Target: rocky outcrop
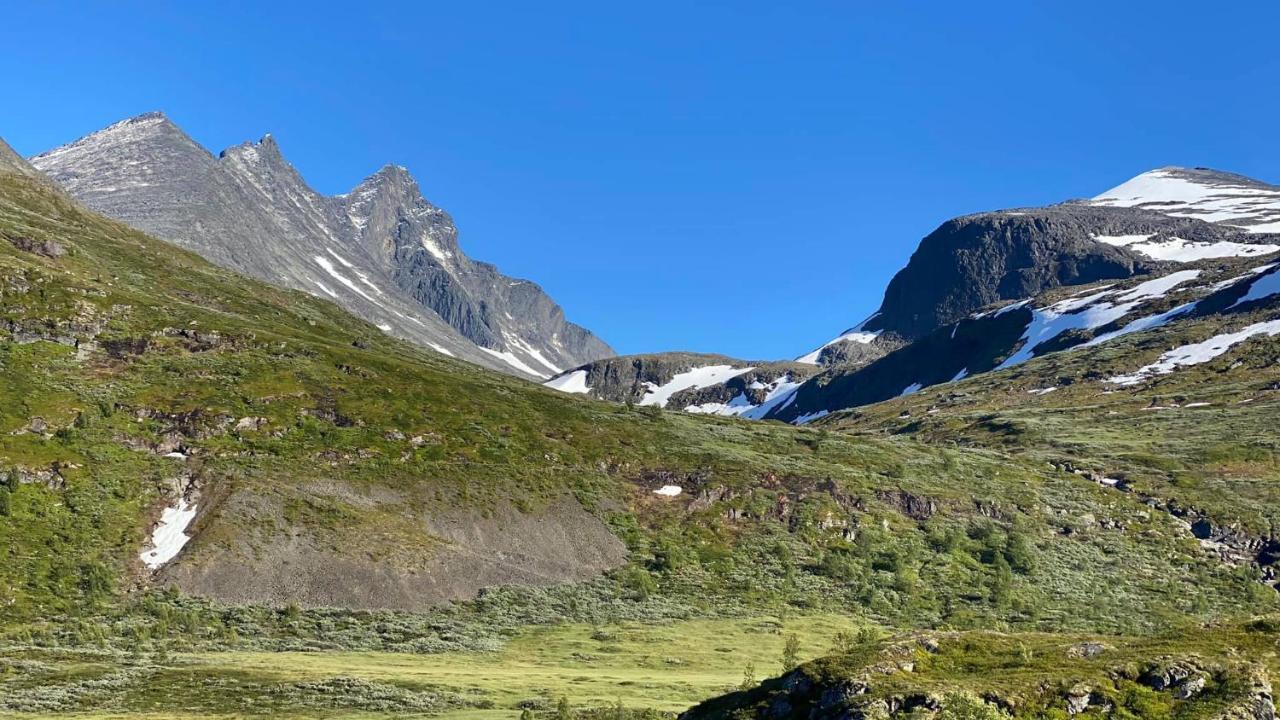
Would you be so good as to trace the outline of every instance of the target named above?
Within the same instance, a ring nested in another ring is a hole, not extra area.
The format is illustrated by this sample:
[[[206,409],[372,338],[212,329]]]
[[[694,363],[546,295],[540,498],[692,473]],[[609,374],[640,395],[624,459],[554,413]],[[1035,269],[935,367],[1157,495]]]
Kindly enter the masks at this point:
[[[612,354],[608,346],[586,330],[565,320],[562,310],[533,283],[504,276],[491,265],[470,261],[457,245],[457,233],[449,216],[426,201],[405,169],[389,166],[359,185],[351,194],[329,197],[315,192],[285,159],[272,136],[229,148],[215,158],[163,115],[153,112],[125,121],[33,158],[31,162],[89,208],[196,252],[216,263],[264,280],[329,299],[385,331],[449,355],[511,373],[546,378],[567,367]]]
[[[820,659],[764,683],[703,702],[681,715],[681,720],[719,720],[731,718],[834,720],[908,718],[950,710],[958,717],[1028,716],[1075,715],[1094,713],[1109,717],[1128,696],[1122,685],[1132,682],[1166,695],[1176,710],[1185,708],[1190,712],[1227,706],[1213,715],[1220,720],[1274,720],[1275,712],[1271,685],[1264,667],[1230,658],[1209,662],[1197,656],[1166,657],[1109,667],[1089,681],[1074,680],[1080,667],[1058,669],[1059,676],[1043,674],[1036,684],[1015,689],[1006,681],[983,691],[981,677],[962,678],[951,687],[934,674],[915,680],[921,659],[928,669],[930,655],[940,652],[935,639],[924,637],[882,645],[871,655],[866,647],[858,649],[857,656],[873,658],[857,666],[838,656]],[[1212,682],[1216,695],[1207,705],[1195,706]],[[1067,653],[1080,661],[1097,655]]]
[[[755,417],[786,401],[793,388],[819,371],[818,367],[798,362],[746,361],[719,355],[671,352],[609,358],[574,368],[544,384],[559,390],[587,394],[602,400],[642,404],[657,404],[667,409]]]
[[[1097,241],[1097,237],[1148,236],[1181,238],[1192,242],[1253,241],[1258,239],[1242,231],[1190,218],[1177,218],[1141,209],[1067,203],[1056,206],[982,213],[949,220],[924,239],[906,266],[889,283],[879,313],[864,325],[864,330],[885,332],[914,340],[942,326],[954,323],[995,302],[1028,298],[1060,286],[1078,285],[1148,273],[1162,264],[1131,249]]]

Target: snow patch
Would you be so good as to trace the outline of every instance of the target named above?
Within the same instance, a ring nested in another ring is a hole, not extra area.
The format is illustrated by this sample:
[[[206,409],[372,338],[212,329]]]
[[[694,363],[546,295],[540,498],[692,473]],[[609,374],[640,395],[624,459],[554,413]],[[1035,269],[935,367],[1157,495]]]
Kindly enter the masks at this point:
[[[839,336],[831,340],[809,353],[797,358],[796,362],[813,365],[817,364],[822,351],[826,348],[841,342],[853,342],[863,344],[870,344],[880,335],[881,331],[868,332],[862,330],[869,322],[881,314],[877,312],[857,325],[845,331]]]
[[[1271,274],[1257,279],[1252,284],[1248,292],[1234,303],[1228,310],[1244,304],[1256,301],[1280,293],[1280,272],[1272,272]]]
[[[749,387],[767,392],[761,404],[752,404],[750,400],[744,393],[740,393],[727,403],[709,403],[686,407],[684,411],[696,414],[713,414],[743,417],[749,419],[762,419],[776,408],[780,409],[794,401],[795,393],[803,383],[792,379],[790,374],[786,374],[768,384],[755,380]]]
[[[582,394],[589,393],[590,389],[587,383],[588,372],[585,370],[577,370],[552,379],[544,383],[545,386],[567,393]]]
[[[704,387],[721,383],[728,379],[752,370],[754,367],[735,368],[729,365],[711,365],[696,368],[677,374],[668,382],[661,386],[646,382],[648,391],[638,404],[643,406],[654,405],[665,407],[667,402],[672,395],[684,389]]]
[[[1143,207],[1170,215],[1196,218],[1240,227],[1252,233],[1280,233],[1280,187],[1248,182],[1228,176],[1215,177],[1212,182],[1198,182],[1188,178],[1187,172],[1176,168],[1161,168],[1140,175],[1092,199],[1091,204],[1121,207]]]
[[[831,414],[829,411],[824,409],[819,411],[802,415],[793,420],[791,424],[798,425],[803,425]]]
[[[676,485],[665,485],[660,488],[653,491],[654,494],[669,497],[675,497],[683,493],[683,487]]]
[[[1045,308],[1032,309],[1032,318],[1021,338],[1019,349],[998,366],[996,370],[1012,367],[1031,359],[1037,347],[1071,330],[1090,330],[1103,327],[1125,316],[1145,300],[1161,297],[1174,288],[1199,276],[1200,270],[1184,270],[1145,282],[1114,297],[1119,304],[1101,299],[1114,294],[1114,291],[1103,291],[1081,298],[1070,298]],[[1109,339],[1124,334],[1123,330],[1110,334]],[[1136,332],[1139,327],[1127,332]],[[1153,323],[1145,327],[1155,327]]]
[[[503,361],[509,365],[519,370],[535,377],[543,378],[547,377],[546,371],[539,371],[534,369],[525,363],[518,357],[509,351],[501,351],[495,350],[478,345],[479,349]]]
[[[377,303],[379,302],[363,291],[351,280],[339,272],[334,266],[332,262],[322,256],[317,255],[312,258],[320,266],[332,277],[340,282],[354,292],[371,302]]]
[[[1134,385],[1151,376],[1171,373],[1178,368],[1200,364],[1207,362],[1228,352],[1233,346],[1258,336],[1273,336],[1280,335],[1280,319],[1250,325],[1237,332],[1218,335],[1199,343],[1188,344],[1164,353],[1157,362],[1148,365],[1131,374],[1109,378],[1107,382],[1119,385]]]
[[[153,531],[150,544],[152,549],[140,553],[139,557],[148,568],[157,570],[175,557],[191,538],[185,532],[196,515],[197,509],[196,504],[188,504],[185,499],[179,499],[177,505],[164,509],[159,523]]]

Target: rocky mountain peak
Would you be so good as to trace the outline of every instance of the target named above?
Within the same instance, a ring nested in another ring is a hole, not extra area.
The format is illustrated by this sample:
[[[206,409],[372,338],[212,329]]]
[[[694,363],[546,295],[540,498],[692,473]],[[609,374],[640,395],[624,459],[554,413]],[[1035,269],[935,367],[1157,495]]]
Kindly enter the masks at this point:
[[[1190,168],[1168,166],[1143,173],[1087,201],[1091,205],[1118,207],[1141,208],[1181,217],[1189,217],[1242,228],[1251,233],[1280,233],[1280,187],[1241,175],[1202,167]]]
[[[215,158],[161,114],[150,113],[114,125],[35,158],[35,164],[78,199],[102,213],[193,250],[217,264],[333,300],[385,331],[413,340],[444,353],[492,367],[535,377],[547,377],[575,365],[612,355],[612,351],[591,333],[565,320],[562,310],[536,284],[509,278],[487,263],[472,262],[458,246],[457,231],[449,215],[426,200],[407,168],[387,164],[346,195],[327,197],[313,190],[285,157],[272,135],[226,149]]]

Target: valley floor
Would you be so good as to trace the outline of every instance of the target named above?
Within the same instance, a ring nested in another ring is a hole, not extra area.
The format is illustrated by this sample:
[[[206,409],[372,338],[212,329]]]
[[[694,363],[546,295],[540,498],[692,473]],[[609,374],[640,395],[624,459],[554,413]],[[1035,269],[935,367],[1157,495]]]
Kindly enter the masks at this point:
[[[45,673],[34,673],[26,692],[33,708],[44,702],[57,711],[18,713],[14,717],[68,716],[67,705],[56,705],[88,680],[133,672],[134,678],[92,691],[83,699],[105,710],[76,716],[93,718],[235,716],[379,717],[423,714],[462,720],[516,717],[523,708],[552,712],[562,696],[575,708],[613,708],[620,702],[629,712],[648,709],[672,714],[742,685],[749,663],[756,681],[779,673],[785,643],[794,634],[803,660],[826,654],[838,632],[853,633],[860,627],[848,618],[824,613],[780,619],[770,616],[725,620],[690,620],[661,625],[631,623],[607,626],[568,624],[522,630],[499,651],[422,654],[374,652],[208,652],[136,657],[45,650],[0,652],[0,672],[24,662],[49,666]]]

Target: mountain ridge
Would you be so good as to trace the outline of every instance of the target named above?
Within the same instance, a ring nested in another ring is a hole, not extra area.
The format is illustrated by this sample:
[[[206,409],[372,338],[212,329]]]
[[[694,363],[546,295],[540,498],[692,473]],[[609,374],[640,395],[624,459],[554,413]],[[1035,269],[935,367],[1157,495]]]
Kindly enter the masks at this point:
[[[124,120],[30,159],[33,165],[92,208],[194,250],[219,264],[331,299],[394,334],[485,366],[535,378],[553,375],[563,367],[613,353],[590,332],[565,320],[563,312],[535,283],[506,278],[494,266],[469,260],[457,245],[457,231],[448,215],[425,200],[413,178],[401,166],[386,165],[345,194],[327,197],[314,191],[286,159],[273,135],[229,147],[214,157],[162,113],[152,112]]]

